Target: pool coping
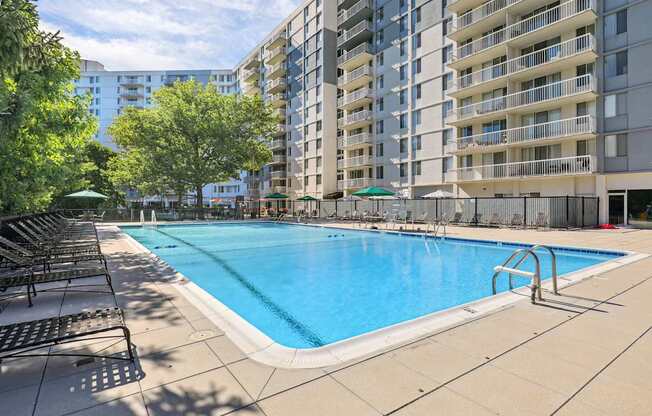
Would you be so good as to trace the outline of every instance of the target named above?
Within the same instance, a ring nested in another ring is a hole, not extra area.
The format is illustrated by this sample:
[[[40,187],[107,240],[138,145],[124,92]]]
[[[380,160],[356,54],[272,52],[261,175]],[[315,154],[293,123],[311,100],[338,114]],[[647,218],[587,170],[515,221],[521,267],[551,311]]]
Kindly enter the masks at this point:
[[[509,306],[529,296],[529,288],[525,287],[483,298],[435,312],[316,348],[292,348],[279,344],[231,309],[175,269],[116,225],[107,225],[103,228],[114,229],[126,237],[128,243],[138,252],[147,254],[155,263],[175,271],[176,280],[170,284],[226,334],[231,341],[249,358],[255,361],[278,368],[295,369],[317,368],[340,365],[355,359],[428,336]],[[559,289],[573,285],[600,273],[604,273],[646,258],[651,255],[624,250],[606,250],[573,246],[547,245],[553,248],[599,253],[622,254],[621,257],[559,276],[558,281]],[[362,231],[424,237],[423,233],[386,230],[356,229],[319,224],[296,224],[289,225],[339,229],[350,231]],[[489,244],[498,243],[520,246],[533,246],[529,244],[507,241],[457,237],[445,237],[445,239]],[[272,221],[245,221],[200,222],[205,225],[232,223],[276,223]],[[551,296],[552,283],[549,278],[541,285]],[[178,224],[170,223],[165,225],[192,225],[187,222]]]

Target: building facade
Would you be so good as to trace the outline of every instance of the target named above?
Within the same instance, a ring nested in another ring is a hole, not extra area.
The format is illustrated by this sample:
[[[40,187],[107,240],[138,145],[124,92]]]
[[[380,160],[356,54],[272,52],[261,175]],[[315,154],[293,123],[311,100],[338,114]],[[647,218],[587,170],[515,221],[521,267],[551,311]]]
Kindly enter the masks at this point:
[[[75,94],[80,95],[89,94],[92,100],[89,111],[98,118],[99,128],[95,136],[97,141],[114,149],[118,148],[106,131],[114,120],[127,107],[149,108],[152,104],[152,94],[163,86],[169,85],[178,80],[183,81],[193,79],[204,84],[214,84],[222,94],[234,94],[238,92],[236,75],[230,70],[172,70],[150,71],[109,71],[98,61],[82,60],[80,64],[81,70],[80,79],[75,81]],[[229,182],[207,185],[204,190],[205,205],[211,205],[218,202],[223,203],[233,203],[237,197],[244,197],[247,193],[247,186],[243,178],[237,178]],[[145,202],[160,203],[166,205],[176,200],[176,196],[172,195],[161,198],[157,197],[145,198]],[[143,199],[131,192],[132,199],[138,200]]]
[[[456,185],[460,195],[470,196],[569,195],[600,196],[600,217],[602,222],[643,226],[652,219],[652,112],[642,110],[646,105],[644,97],[652,92],[652,73],[649,69],[652,46],[652,29],[644,22],[652,16],[652,2],[619,0],[575,0],[548,2],[529,0],[454,0],[447,4],[454,17],[447,37],[456,43],[448,66],[455,71],[454,87],[448,92],[456,101],[454,113],[448,123],[456,129],[457,137],[447,147],[454,160],[454,168],[447,172],[445,181]]]

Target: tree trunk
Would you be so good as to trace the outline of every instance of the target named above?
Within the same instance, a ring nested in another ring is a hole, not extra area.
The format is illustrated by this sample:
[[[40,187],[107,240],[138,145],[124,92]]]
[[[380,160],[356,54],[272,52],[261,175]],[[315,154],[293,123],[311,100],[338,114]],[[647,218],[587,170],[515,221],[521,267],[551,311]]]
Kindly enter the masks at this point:
[[[203,204],[203,186],[201,185],[197,185],[196,188],[196,203],[195,205],[198,211],[197,214],[199,219],[204,219]]]

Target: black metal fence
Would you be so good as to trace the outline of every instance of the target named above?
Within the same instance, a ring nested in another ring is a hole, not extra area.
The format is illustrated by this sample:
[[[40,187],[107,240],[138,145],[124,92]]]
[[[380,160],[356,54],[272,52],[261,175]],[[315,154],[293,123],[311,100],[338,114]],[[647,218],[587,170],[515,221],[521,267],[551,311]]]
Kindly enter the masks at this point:
[[[142,212],[145,222],[151,222],[153,210],[157,222],[199,220],[240,220],[276,217],[281,214],[285,214],[323,219],[359,219],[363,217],[381,217],[388,220],[432,222],[445,220],[451,223],[491,226],[534,227],[559,228],[580,228],[595,227],[599,225],[599,197],[558,196],[552,197],[457,198],[443,199],[383,199],[300,201],[292,200],[262,201],[249,201],[238,204],[235,208],[223,207],[197,209],[193,208],[172,210],[156,209],[144,209]],[[65,215],[78,217],[89,216],[99,222],[141,222],[141,214],[141,209],[101,209],[99,210],[64,210]]]

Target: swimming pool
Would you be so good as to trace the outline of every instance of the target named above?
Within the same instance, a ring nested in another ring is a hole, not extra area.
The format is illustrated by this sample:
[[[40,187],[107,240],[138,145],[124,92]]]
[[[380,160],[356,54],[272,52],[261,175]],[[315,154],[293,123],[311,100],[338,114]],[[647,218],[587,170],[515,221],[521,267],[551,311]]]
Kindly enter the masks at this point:
[[[295,225],[256,222],[246,223],[199,225],[168,225],[155,228],[123,227],[126,233],[277,343],[290,348],[304,349],[324,346],[492,295],[491,278],[494,266],[504,261],[518,246],[511,244],[448,238],[444,240],[407,235]],[[556,249],[558,275],[572,272],[620,257],[621,253]],[[547,253],[541,252],[542,278],[550,278],[550,260]],[[498,292],[508,290],[506,279],[499,279]],[[527,280],[515,278],[515,286],[527,285]],[[526,268],[533,269],[533,261],[528,261]]]

